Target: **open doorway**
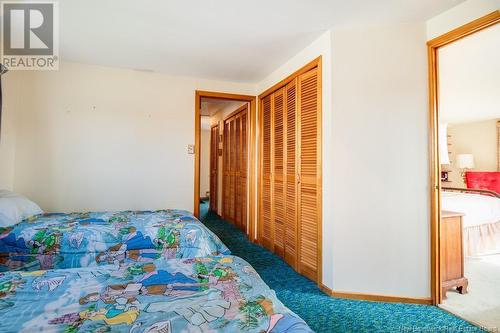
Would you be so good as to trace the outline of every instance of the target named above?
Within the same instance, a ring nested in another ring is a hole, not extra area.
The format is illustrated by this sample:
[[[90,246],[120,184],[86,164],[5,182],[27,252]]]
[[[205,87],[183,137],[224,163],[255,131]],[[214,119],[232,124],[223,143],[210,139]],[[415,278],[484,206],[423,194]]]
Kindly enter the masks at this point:
[[[209,214],[216,214],[236,226],[246,234],[253,237],[253,224],[252,220],[253,212],[254,180],[254,151],[251,144],[255,139],[255,133],[251,125],[255,120],[255,97],[250,96],[196,91],[196,123],[197,142],[195,151],[196,155],[194,209],[195,215],[202,219]]]
[[[432,253],[433,293],[435,304],[469,321],[486,328],[500,327],[500,135],[499,131],[500,109],[500,36],[500,11],[488,15],[429,42],[431,115],[432,181]]]

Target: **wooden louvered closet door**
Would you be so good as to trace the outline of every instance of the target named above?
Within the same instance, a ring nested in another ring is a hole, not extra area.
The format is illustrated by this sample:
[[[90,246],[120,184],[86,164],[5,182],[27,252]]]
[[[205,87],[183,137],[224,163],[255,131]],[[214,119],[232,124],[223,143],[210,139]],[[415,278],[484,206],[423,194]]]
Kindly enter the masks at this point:
[[[222,184],[223,189],[222,198],[223,202],[222,203],[222,214],[223,218],[228,219],[229,206],[230,202],[230,195],[229,191],[230,187],[230,153],[229,142],[230,144],[229,135],[229,123],[224,123],[223,130],[223,174]]]
[[[218,196],[218,187],[217,189],[218,181],[218,152],[219,132],[219,128],[217,124],[211,128],[210,145],[210,195],[209,206],[211,211],[217,212],[218,206],[217,198]]]
[[[285,202],[284,191],[284,110],[284,87],[273,94],[273,102],[272,113],[274,122],[273,131],[274,129],[273,144],[273,152],[272,156],[273,160],[273,210],[274,238],[274,250],[279,256],[283,257],[285,252],[285,230],[284,226],[285,214],[284,206]]]
[[[297,122],[296,118],[297,114],[297,90],[296,79],[285,87],[285,156],[286,154],[285,163],[285,252],[284,257],[285,261],[293,267],[297,267],[298,253],[297,249],[298,239],[298,230],[297,226],[298,222],[297,207],[298,202],[297,195],[297,174],[298,170],[297,166],[298,162],[297,145],[296,135],[297,130],[296,126]]]
[[[299,114],[300,141],[299,145],[300,149],[299,174],[299,193],[298,197],[299,203],[299,247],[300,253],[299,268],[299,272],[317,282],[319,273],[320,237],[321,234],[319,229],[321,204],[320,200],[321,186],[319,175],[321,174],[320,155],[320,128],[321,122],[319,108],[319,89],[317,68],[316,68],[298,77],[299,92],[298,96]]]
[[[247,206],[247,160],[248,162],[247,151],[247,106],[240,111],[224,120],[223,158],[224,172],[223,186],[224,190],[223,198],[223,218],[234,224],[243,231],[247,233]]]
[[[315,281],[319,279],[320,269],[319,264],[320,258],[321,178],[321,157],[320,153],[321,141],[320,85],[317,67],[297,77],[284,86],[263,98],[261,102],[261,179],[259,214],[259,240],[262,245],[279,255],[299,272]]]
[[[233,118],[228,122],[229,132],[229,149],[230,153],[229,166],[229,205],[228,218],[230,221],[234,221],[235,205],[235,170],[236,148],[236,142],[235,137],[236,139],[235,122]]]
[[[239,155],[240,155],[239,176],[238,192],[239,194],[238,204],[239,212],[239,228],[248,234],[247,225],[247,184],[248,152],[247,141],[248,143],[247,134],[248,133],[247,126],[248,122],[247,121],[248,114],[246,111],[240,116],[241,136],[240,147],[241,147]]]
[[[267,95],[262,101],[261,107],[262,113],[262,140],[261,181],[261,186],[260,221],[261,225],[259,231],[261,244],[265,247],[272,251],[274,250],[274,238],[273,234],[274,226],[272,222],[272,172],[272,148],[271,144],[273,131],[272,130],[272,95]]]

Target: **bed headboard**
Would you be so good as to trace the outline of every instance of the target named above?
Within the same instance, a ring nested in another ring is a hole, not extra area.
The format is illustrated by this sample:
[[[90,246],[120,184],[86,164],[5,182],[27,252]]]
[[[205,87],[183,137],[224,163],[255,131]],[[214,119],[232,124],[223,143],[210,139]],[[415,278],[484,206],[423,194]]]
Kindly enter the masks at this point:
[[[467,171],[466,174],[466,180],[467,188],[472,189],[484,189],[493,191],[500,194],[500,172],[483,172]]]

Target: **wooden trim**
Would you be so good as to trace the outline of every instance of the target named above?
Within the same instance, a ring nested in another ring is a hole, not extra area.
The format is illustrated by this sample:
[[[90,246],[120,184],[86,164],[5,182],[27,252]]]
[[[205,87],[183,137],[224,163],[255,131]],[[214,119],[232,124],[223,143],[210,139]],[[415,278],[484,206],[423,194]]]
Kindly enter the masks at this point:
[[[258,96],[259,100],[263,99],[263,98],[277,90],[286,85],[302,74],[307,72],[312,69],[319,66],[318,65],[322,62],[321,61],[322,56],[319,56],[304,66],[277,83],[267,89]]]
[[[453,30],[449,32],[435,38],[427,42],[427,46],[435,48],[441,47],[454,42],[462,38],[466,37],[496,24],[500,22],[500,11],[496,10],[486,15],[468,23]]]
[[[248,151],[249,155],[249,168],[248,172],[249,192],[248,205],[249,209],[248,216],[248,236],[251,241],[255,241],[256,237],[255,230],[256,216],[255,208],[256,210],[256,187],[255,189],[256,177],[257,177],[255,164],[257,160],[257,151],[255,148],[257,137],[257,112],[256,97],[252,97],[254,98],[250,101],[250,113],[248,117],[250,126],[248,135],[249,140],[248,141],[249,147]]]
[[[482,30],[500,22],[500,11],[497,10],[440,36],[428,41],[428,66],[429,88],[429,151],[430,173],[431,220],[431,291],[432,303],[435,305],[442,303],[440,267],[440,212],[441,170],[440,166],[438,141],[439,135],[438,131],[439,115],[439,103],[438,52],[439,48],[444,46]]]
[[[223,99],[227,100],[240,101],[244,101],[251,102],[257,98],[254,96],[248,95],[236,94],[220,92],[204,91],[200,90],[196,90],[200,97],[209,98]]]
[[[195,216],[199,219],[199,198],[200,176],[200,165],[201,123],[200,116],[201,98],[216,98],[228,100],[244,101],[249,103],[250,121],[248,149],[249,155],[248,157],[249,161],[248,180],[249,184],[248,205],[248,236],[252,241],[255,240],[255,184],[256,178],[255,171],[256,152],[253,146],[256,141],[256,114],[257,110],[256,105],[257,100],[256,96],[218,92],[195,90],[195,155],[194,182],[193,211]]]
[[[318,218],[318,257],[317,265],[318,269],[318,276],[317,283],[321,285],[323,281],[322,278],[322,231],[323,207],[322,203],[323,197],[323,192],[322,183],[323,185],[322,170],[323,165],[322,156],[323,156],[322,151],[323,126],[322,115],[323,110],[322,107],[323,102],[322,95],[322,59],[320,56],[317,60],[317,75],[318,85],[317,89],[318,101],[318,119],[317,148],[317,159],[318,163],[317,168],[317,196]]]
[[[200,201],[199,203],[200,175],[200,156],[201,134],[201,119],[200,115],[201,107],[201,95],[197,90],[195,93],[195,138],[194,161],[195,165],[194,182],[194,195],[193,199],[194,203],[193,213],[195,217],[200,218],[199,209]]]
[[[383,295],[371,294],[358,293],[346,292],[336,292],[321,284],[320,289],[328,295],[333,297],[340,298],[356,300],[372,301],[377,302],[403,303],[427,305],[432,305],[432,298],[420,298],[404,297]]]

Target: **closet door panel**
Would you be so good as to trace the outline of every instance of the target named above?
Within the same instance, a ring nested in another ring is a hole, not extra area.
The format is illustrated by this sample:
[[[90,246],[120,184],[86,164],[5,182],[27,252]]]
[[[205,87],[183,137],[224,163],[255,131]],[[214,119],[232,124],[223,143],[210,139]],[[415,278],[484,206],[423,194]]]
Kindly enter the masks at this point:
[[[318,109],[319,105],[318,80],[317,68],[299,76],[299,107],[300,123],[299,127],[300,143],[299,142],[300,152],[299,207],[300,239],[300,251],[299,272],[316,281],[318,280],[319,267],[318,266],[318,255],[319,247],[318,240],[320,235],[318,234],[319,222],[318,187],[319,183],[318,172],[319,159],[318,142],[319,134],[318,130],[319,120],[319,114]]]
[[[229,213],[229,202],[230,194],[229,196],[230,180],[230,165],[229,163],[230,159],[229,138],[230,140],[229,133],[229,124],[226,122],[224,122],[223,133],[223,185],[223,200],[222,207],[223,205],[222,215],[224,219],[228,219]]]
[[[248,140],[246,136],[248,131],[247,128],[247,108],[244,108],[237,113],[224,120],[224,163],[225,169],[224,173],[225,177],[224,188],[224,204],[225,210],[224,219],[232,223],[242,230],[246,232],[247,192],[247,163],[248,159],[247,152],[248,151],[247,144]]]
[[[241,150],[240,175],[240,182],[239,186],[240,192],[241,221],[241,229],[247,234],[247,169],[248,165],[247,150],[248,152],[247,145],[248,140],[247,137],[247,111],[244,111],[241,116]]]
[[[285,165],[285,223],[285,261],[295,268],[297,267],[297,244],[298,238],[297,221],[298,223],[297,208],[298,203],[297,196],[297,175],[298,171],[297,166],[298,162],[297,145],[297,90],[296,79],[286,86],[285,91],[285,130],[286,134],[285,143],[285,150],[286,154]]]
[[[274,250],[279,256],[284,257],[285,243],[285,228],[284,224],[285,218],[285,211],[284,206],[285,202],[284,179],[284,136],[284,89],[281,89],[273,94],[273,106],[272,110],[274,122],[273,153],[273,181],[274,227]]]
[[[234,124],[235,126],[234,130],[235,134],[235,150],[234,163],[235,161],[234,170],[234,203],[234,222],[236,226],[241,227],[241,206],[240,204],[241,200],[240,181],[241,147],[241,122],[240,116],[236,116],[234,120]]]
[[[262,108],[262,148],[261,183],[261,201],[260,205],[261,211],[260,221],[261,227],[260,229],[262,245],[268,249],[273,250],[274,239],[273,241],[272,204],[272,167],[271,162],[272,152],[271,154],[272,146],[272,119],[271,96],[267,96],[262,101],[261,110]]]
[[[236,170],[236,140],[235,121],[233,118],[230,122],[230,171],[231,169],[230,176],[230,204],[229,202],[230,207],[229,219],[234,225],[235,217],[235,190],[236,186],[235,182]]]
[[[211,128],[210,147],[210,198],[209,203],[210,210],[216,212],[218,204],[217,199],[217,195],[218,191],[217,187],[218,179],[218,147],[219,133],[218,126],[214,126]]]

